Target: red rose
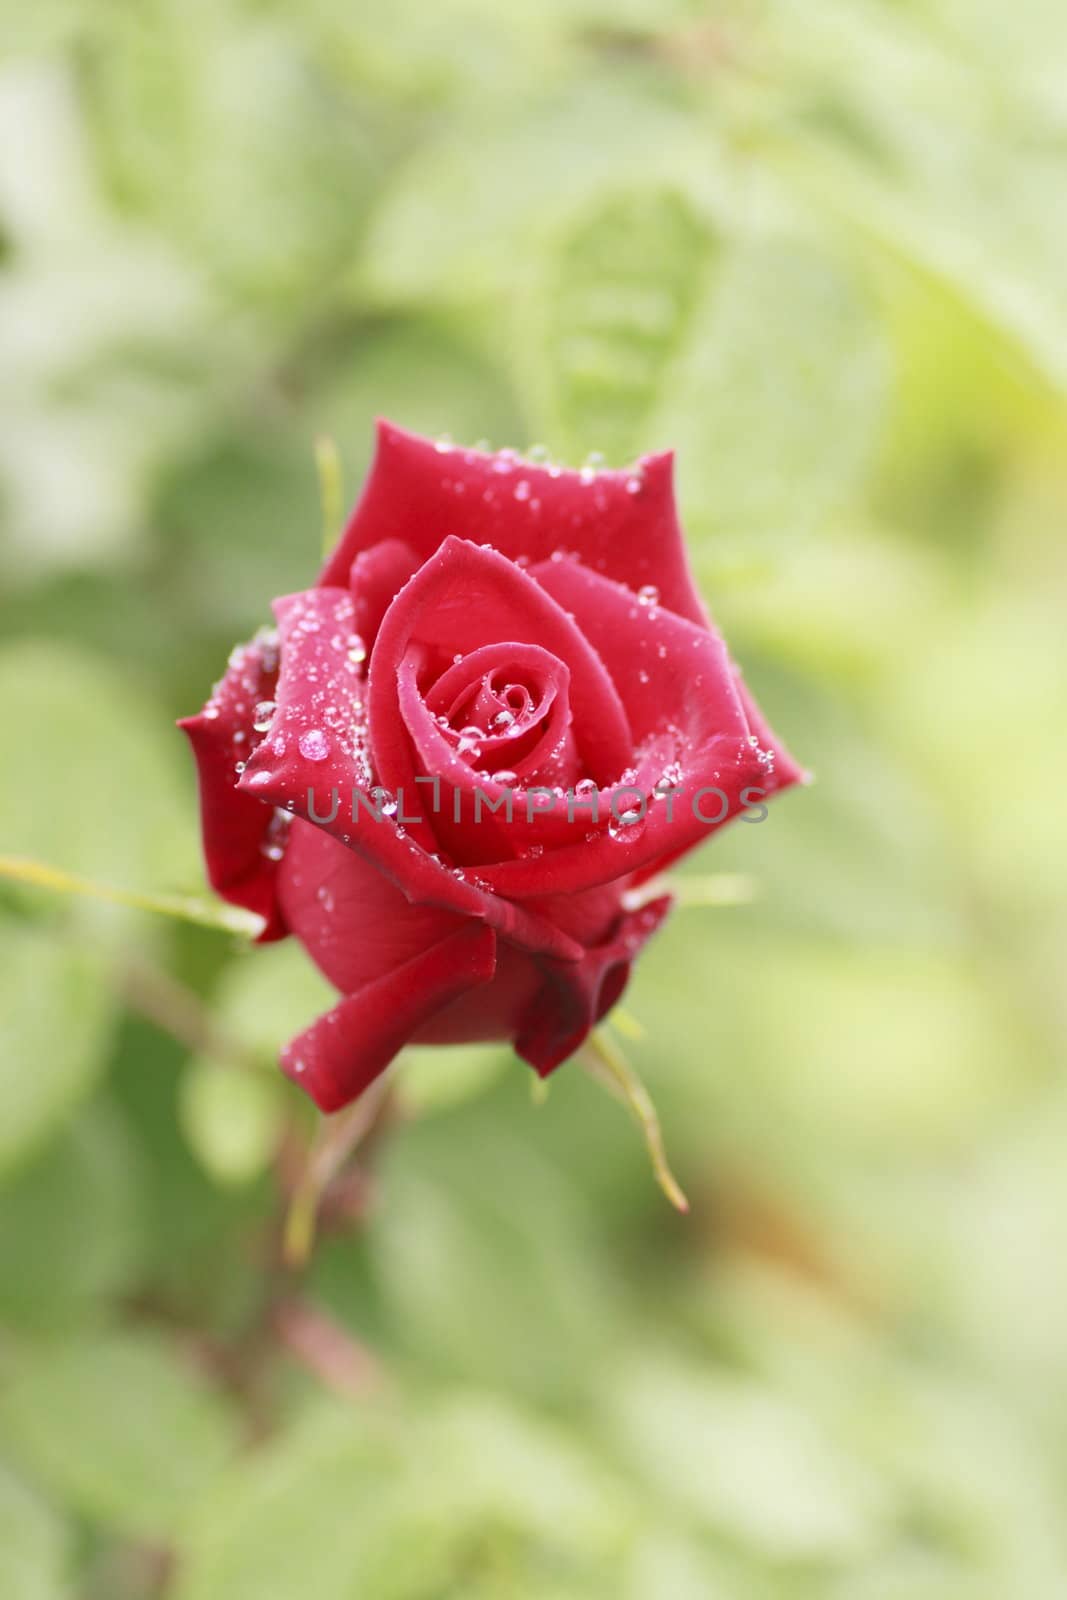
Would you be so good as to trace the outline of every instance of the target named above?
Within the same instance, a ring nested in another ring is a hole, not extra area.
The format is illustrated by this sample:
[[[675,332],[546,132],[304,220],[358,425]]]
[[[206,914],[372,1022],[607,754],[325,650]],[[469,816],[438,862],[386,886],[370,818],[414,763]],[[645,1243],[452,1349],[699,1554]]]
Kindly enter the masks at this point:
[[[328,1112],[353,1100],[407,1043],[506,1040],[544,1076],[570,1055],[623,992],[633,958],[670,908],[670,896],[641,888],[730,817],[799,779],[800,771],[764,723],[694,589],[676,517],[670,455],[648,456],[632,471],[576,471],[432,443],[382,423],[375,462],[358,507],[314,587],[276,602],[277,628],[238,648],[203,712],[182,722],[198,761],[205,854],[211,884],[228,900],[265,917],[264,940],[294,933],[343,998],[283,1051],[282,1066]]]

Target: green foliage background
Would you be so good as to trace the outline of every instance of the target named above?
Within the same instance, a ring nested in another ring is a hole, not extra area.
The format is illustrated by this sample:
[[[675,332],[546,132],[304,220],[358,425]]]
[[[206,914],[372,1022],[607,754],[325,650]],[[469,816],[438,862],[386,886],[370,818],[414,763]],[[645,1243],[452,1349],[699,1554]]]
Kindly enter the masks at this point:
[[[1054,0],[522,0],[36,0],[3,0],[0,81],[0,696],[3,717],[0,854],[32,856],[121,888],[200,891],[192,775],[171,719],[198,706],[233,642],[255,630],[272,595],[305,585],[319,557],[313,436],[336,435],[354,493],[379,411],[420,430],[616,461],[673,442],[694,556],[706,595],[770,714],[818,782],[710,848],[692,870],[752,873],[761,891],[750,907],[681,910],[642,963],[626,1004],[646,1031],[626,1046],[655,1095],[693,1217],[667,1210],[625,1116],[572,1064],[535,1106],[526,1068],[496,1052],[424,1055],[399,1068],[393,1113],[334,1209],[309,1272],[290,1282],[272,1265],[280,1204],[311,1118],[270,1066],[276,1046],[322,1006],[322,987],[293,948],[243,953],[228,936],[8,883],[0,895],[0,1596],[14,1600],[1053,1600],[1067,1593],[1067,1090],[1064,1067],[1067,516],[1067,11]]]

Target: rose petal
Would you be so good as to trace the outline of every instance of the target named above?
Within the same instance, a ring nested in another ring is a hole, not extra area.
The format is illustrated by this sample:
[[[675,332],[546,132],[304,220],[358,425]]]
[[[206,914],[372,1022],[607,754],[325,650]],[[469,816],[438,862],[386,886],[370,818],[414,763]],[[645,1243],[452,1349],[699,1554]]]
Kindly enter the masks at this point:
[[[286,1046],[280,1059],[284,1072],[309,1093],[322,1112],[335,1112],[355,1099],[387,1066],[418,1029],[459,996],[490,981],[495,970],[496,935],[482,924],[469,924],[344,999]]]
[[[566,724],[567,707],[564,671],[562,691],[551,703],[548,728],[540,744],[524,761],[517,761],[513,779],[498,782],[491,774],[470,766],[434,721],[417,687],[414,662],[410,653],[401,664],[397,686],[399,709],[409,732],[421,769],[441,780],[423,796],[423,808],[433,808],[429,821],[436,841],[453,858],[471,866],[520,854],[532,846],[539,854],[548,842],[567,837],[565,808],[555,802],[549,815],[539,808],[547,803],[544,794],[536,795],[528,812],[527,789],[541,789],[568,779],[574,752]],[[540,750],[547,745],[560,764],[554,773],[548,756],[540,755],[541,772],[532,780],[522,770],[538,763]],[[500,757],[502,771],[507,760],[506,748]],[[575,833],[577,822],[568,831]]]
[[[328,980],[342,993],[352,993],[458,931],[466,919],[437,907],[410,902],[397,886],[369,861],[324,830],[296,817],[279,875],[279,902],[291,933],[299,940]]]
[[[606,782],[628,761],[632,742],[627,716],[603,663],[562,609],[535,583],[503,556],[457,538],[447,538],[397,598],[382,625],[369,676],[370,734],[384,782],[388,783],[393,747],[390,736],[395,728],[395,681],[400,662],[412,644],[420,644],[449,660],[488,645],[535,642],[567,665],[576,742],[587,773]]]
[[[626,987],[633,958],[661,924],[672,904],[672,897],[666,894],[623,916],[612,937],[599,946],[588,950],[581,964],[565,966],[544,960],[538,962],[544,980],[521,1022],[514,1049],[544,1078],[579,1047],[594,1025],[613,1007]]]
[[[390,538],[357,555],[351,565],[348,584],[355,606],[354,629],[363,639],[368,652],[372,647],[382,620],[394,597],[418,568],[419,559],[410,546],[400,540]]]
[[[208,878],[213,888],[227,901],[262,916],[267,922],[259,937],[261,943],[284,937],[287,930],[279,913],[276,894],[277,861],[268,854],[273,812],[237,789],[237,764],[247,762],[261,733],[254,728],[257,705],[274,699],[277,676],[277,649],[274,642],[261,637],[233,650],[227,672],[200,713],[177,722],[191,744],[198,770],[203,847]]]
[[[606,665],[627,709],[636,746],[673,723],[699,740],[722,734],[748,735],[749,730],[726,646],[714,628],[685,621],[661,604],[648,602],[623,584],[612,582],[575,561],[545,562],[531,569],[531,576],[570,614]]]
[[[423,772],[399,703],[402,665],[413,649],[421,649],[444,664],[489,645],[512,646],[515,641],[535,640],[567,665],[570,675],[569,705],[573,716],[572,730],[583,769],[605,781],[617,775],[629,759],[632,742],[625,713],[602,663],[566,615],[540,586],[500,555],[450,537],[397,597],[382,625],[369,673],[370,732],[379,779],[388,789],[413,795],[417,778],[442,774]],[[446,827],[447,849],[460,860],[479,861],[483,839],[472,822],[469,837],[461,848]],[[425,823],[414,830],[419,842],[433,854],[439,834]],[[409,672],[404,695],[409,715],[415,716]]]
[[[450,533],[491,544],[509,559],[545,560],[556,550],[576,550],[593,569],[635,587],[656,586],[666,606],[697,623],[706,620],[689,569],[674,501],[672,454],[645,456],[635,468],[619,471],[582,472],[526,462],[512,455],[442,447],[385,421],[378,421],[376,455],[362,497],[338,545],[323,568],[321,583],[344,584],[355,556],[386,537],[401,539],[426,561]]]
[[[748,739],[725,736],[677,755],[678,780],[671,797],[646,799],[644,818],[631,824],[620,824],[630,809],[639,810],[638,796],[627,787],[608,788],[599,794],[599,821],[590,820],[581,842],[543,851],[542,855],[482,864],[477,869],[480,881],[495,893],[520,902],[549,895],[572,894],[621,880],[654,865],[657,869],[708,839],[714,831],[769,794],[764,771]],[[648,768],[639,769],[632,789],[648,787]]]
[[[411,837],[406,822],[425,791],[409,790],[404,797],[405,811],[386,815],[370,792],[377,779],[363,746],[363,681],[344,647],[352,602],[346,591],[320,588],[276,601],[281,641],[281,667],[276,694],[277,709],[267,733],[238,782],[242,794],[312,822],[365,858],[392,881],[408,899],[481,920],[527,950],[550,953],[564,961],[580,959],[581,947],[548,920],[485,891],[476,881],[455,873]]]

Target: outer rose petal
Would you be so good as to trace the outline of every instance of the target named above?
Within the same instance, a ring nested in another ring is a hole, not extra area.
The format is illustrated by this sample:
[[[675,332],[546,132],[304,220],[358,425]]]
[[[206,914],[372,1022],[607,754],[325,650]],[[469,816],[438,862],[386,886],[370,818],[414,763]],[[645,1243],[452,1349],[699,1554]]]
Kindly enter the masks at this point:
[[[277,862],[265,853],[273,811],[237,790],[237,763],[247,761],[259,736],[253,726],[256,704],[273,699],[277,674],[277,650],[274,644],[259,638],[233,651],[227,671],[200,714],[178,721],[191,745],[198,767],[203,845],[208,878],[213,888],[226,900],[262,916],[266,924],[259,936],[261,943],[284,937],[287,930],[278,910],[276,894]]]
[[[480,543],[488,542],[511,559],[545,560],[558,548],[576,551],[587,565],[633,587],[656,586],[666,606],[700,624],[706,617],[690,573],[675,506],[670,452],[644,457],[636,469],[591,474],[534,464],[503,452],[493,456],[476,450],[446,449],[385,421],[379,421],[375,459],[360,502],[320,577],[322,584],[344,584],[355,556],[385,538],[404,540],[425,561],[451,532]]]
[[[495,969],[496,935],[480,923],[468,923],[447,938],[344,999],[285,1047],[281,1057],[283,1070],[306,1090],[323,1112],[334,1112],[357,1097],[389,1064],[414,1031],[460,995],[489,982]]]
[[[410,546],[397,539],[386,539],[357,555],[352,563],[348,583],[354,602],[354,626],[369,651],[373,644],[382,620],[394,597],[418,568],[420,561]]]
[[[279,874],[279,900],[287,925],[329,981],[341,992],[349,995],[468,925],[471,919],[432,905],[412,901],[373,864],[322,829],[296,817]]]
[[[628,981],[632,959],[661,924],[673,901],[667,894],[624,916],[612,937],[603,944],[588,950],[582,963],[576,967],[543,961],[539,962],[545,982],[522,1018],[515,1044],[516,1052],[545,1077],[578,1048],[593,1027],[621,997]]]
[[[724,733],[736,730],[738,706],[749,734],[755,737],[759,748],[774,755],[767,783],[768,792],[777,792],[805,778],[804,772],[765,720],[714,625],[696,629],[673,616],[665,606],[644,604],[622,585],[613,584],[573,562],[543,563],[531,575],[568,610],[609,667],[628,710],[637,742],[661,729],[667,721],[680,722],[689,729]]]
[[[326,834],[297,819],[280,875],[282,906],[293,931],[328,978],[347,994],[339,1006],[304,1033],[287,1051],[287,1070],[328,1110],[355,1096],[405,1043],[513,1040],[519,1053],[545,1075],[570,1054],[623,991],[633,956],[662,920],[670,901],[665,896],[633,912],[622,911],[616,886],[545,906],[584,944],[580,961],[562,962],[535,956],[497,940],[495,968],[474,987],[462,982],[439,1006],[440,988],[425,996],[412,988],[440,971],[439,954],[478,924],[429,907],[410,905],[382,875]],[[405,976],[395,990],[390,983],[397,972]],[[389,1015],[379,1014],[388,1001]]]

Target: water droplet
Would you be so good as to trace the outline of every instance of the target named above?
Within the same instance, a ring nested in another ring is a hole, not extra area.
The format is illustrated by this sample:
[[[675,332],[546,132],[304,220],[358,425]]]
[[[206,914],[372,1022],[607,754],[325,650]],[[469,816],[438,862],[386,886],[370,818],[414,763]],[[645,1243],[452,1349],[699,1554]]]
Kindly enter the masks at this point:
[[[453,448],[453,440],[449,434],[443,432],[436,440],[434,446],[436,452],[442,454],[447,454],[451,452]]]
[[[267,784],[271,781],[272,775],[268,770],[258,770],[251,774],[248,780],[248,787],[261,787]]]
[[[293,1059],[292,1066],[292,1070],[295,1074],[300,1075],[304,1074],[306,1070],[306,1064],[301,1058]]]
[[[625,481],[625,488],[627,493],[631,495],[636,495],[640,493],[644,485],[644,479],[642,474],[638,471],[630,474]]]
[[[518,782],[517,774],[513,771],[506,769],[492,773],[492,781],[507,787],[513,786]]]
[[[644,669],[640,669],[638,672],[638,679],[641,684],[646,685],[650,682],[650,674]]]
[[[319,903],[328,914],[333,912],[335,903],[333,894],[327,885],[324,884],[319,886],[316,892],[316,898]]]
[[[218,718],[220,714],[218,706],[208,705],[203,710],[202,715],[205,720],[213,720]]]
[[[349,636],[346,654],[347,660],[354,665],[361,665],[367,658],[367,649],[363,639],[358,633],[353,633]]]
[[[516,720],[514,713],[507,709],[499,711],[492,719],[491,727],[497,727],[506,728],[511,726]]]
[[[591,800],[596,791],[596,785],[592,778],[581,778],[574,786],[574,796],[576,800]]]
[[[247,763],[244,761],[238,761],[235,765],[235,771],[238,775],[243,774],[246,769]]]
[[[608,826],[608,834],[613,840],[624,836],[642,820],[642,812],[638,809],[622,812],[617,819],[613,813]]]
[[[522,478],[516,485],[514,491],[514,496],[517,501],[525,501],[529,500],[531,493],[531,486],[528,480]]]
[[[298,740],[298,746],[300,753],[305,759],[316,762],[323,761],[330,755],[330,744],[326,735],[320,729],[311,729],[301,735]]]
[[[638,590],[637,595],[639,602],[643,605],[649,607],[654,607],[658,606],[660,598],[660,593],[657,587],[653,585],[645,585]]]
[[[254,710],[253,727],[257,732],[266,732],[277,708],[274,700],[265,700],[257,703]]]

